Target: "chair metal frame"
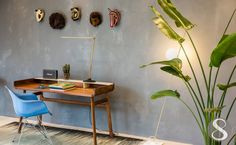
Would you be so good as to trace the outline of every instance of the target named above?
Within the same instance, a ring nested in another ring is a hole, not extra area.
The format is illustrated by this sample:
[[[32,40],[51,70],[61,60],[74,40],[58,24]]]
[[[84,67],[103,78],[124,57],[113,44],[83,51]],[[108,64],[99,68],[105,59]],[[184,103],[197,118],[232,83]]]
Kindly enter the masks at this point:
[[[50,135],[49,137],[48,132],[44,125],[43,125],[39,122],[43,122],[42,121],[38,115],[37,117],[38,123],[36,124],[30,124],[27,119],[28,118],[24,118],[22,121],[22,128],[19,134],[18,132],[17,135],[13,138],[12,142],[16,142],[18,139],[18,143],[16,144],[20,145],[20,142],[24,133],[25,126],[26,127],[31,127],[39,132],[44,138],[45,141],[45,138],[50,145],[54,145],[52,141]],[[41,139],[40,141],[42,141]]]

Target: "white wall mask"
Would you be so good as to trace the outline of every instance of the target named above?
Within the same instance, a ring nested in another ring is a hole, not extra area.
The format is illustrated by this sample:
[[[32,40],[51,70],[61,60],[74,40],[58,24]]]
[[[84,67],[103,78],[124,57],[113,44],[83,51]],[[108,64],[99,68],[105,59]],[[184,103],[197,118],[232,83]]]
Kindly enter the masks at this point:
[[[41,22],[43,19],[45,15],[45,13],[43,9],[36,9],[35,11],[35,15],[37,22]]]

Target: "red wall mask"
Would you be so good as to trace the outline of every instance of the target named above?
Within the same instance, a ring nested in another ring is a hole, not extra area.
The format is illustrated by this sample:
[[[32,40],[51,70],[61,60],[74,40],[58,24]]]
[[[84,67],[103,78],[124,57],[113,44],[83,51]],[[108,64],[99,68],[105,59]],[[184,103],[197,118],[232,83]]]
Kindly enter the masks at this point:
[[[112,10],[108,8],[109,12],[110,22],[110,27],[112,28],[118,25],[121,18],[120,12],[116,9]]]

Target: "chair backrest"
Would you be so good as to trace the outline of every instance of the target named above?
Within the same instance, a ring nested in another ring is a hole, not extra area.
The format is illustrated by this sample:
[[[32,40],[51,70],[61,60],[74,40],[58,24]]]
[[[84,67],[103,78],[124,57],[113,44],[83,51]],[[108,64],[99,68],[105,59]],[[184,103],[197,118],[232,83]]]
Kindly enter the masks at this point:
[[[23,103],[20,103],[24,100],[20,99],[11,89],[10,90],[8,86],[5,86],[5,87],[8,91],[11,97],[13,104],[14,109],[17,116],[21,116],[19,114],[19,110],[21,110],[21,104]]]

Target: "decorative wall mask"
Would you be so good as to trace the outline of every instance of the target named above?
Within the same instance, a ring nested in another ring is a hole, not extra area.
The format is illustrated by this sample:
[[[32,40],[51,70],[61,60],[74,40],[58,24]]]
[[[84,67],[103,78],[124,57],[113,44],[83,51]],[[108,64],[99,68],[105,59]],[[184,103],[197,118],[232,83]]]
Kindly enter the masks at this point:
[[[120,12],[116,9],[112,10],[108,8],[109,12],[110,22],[110,27],[112,28],[118,25],[119,22],[121,18]]]
[[[41,22],[43,19],[45,15],[45,13],[43,9],[36,9],[35,11],[35,15],[37,22]]]
[[[63,15],[59,13],[53,13],[49,18],[49,22],[50,26],[54,29],[60,29],[64,28],[65,24],[65,19]]]
[[[90,15],[90,20],[91,26],[92,24],[95,28],[96,27],[102,23],[102,15],[98,12],[92,12]]]
[[[71,9],[71,17],[73,21],[76,21],[80,19],[81,17],[81,11],[78,7],[74,7],[72,8]]]

